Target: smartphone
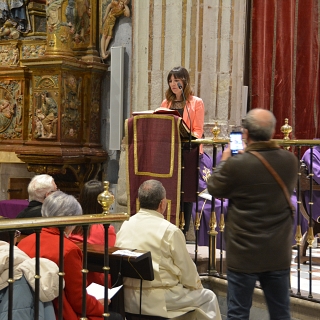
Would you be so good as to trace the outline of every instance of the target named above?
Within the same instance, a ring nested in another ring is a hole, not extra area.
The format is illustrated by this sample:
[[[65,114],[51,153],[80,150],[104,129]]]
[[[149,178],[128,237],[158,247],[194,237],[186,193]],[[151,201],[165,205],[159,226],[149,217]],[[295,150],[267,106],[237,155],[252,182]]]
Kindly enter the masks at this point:
[[[239,150],[243,150],[242,132],[231,132],[230,135],[230,145],[231,155],[233,156],[237,154]]]

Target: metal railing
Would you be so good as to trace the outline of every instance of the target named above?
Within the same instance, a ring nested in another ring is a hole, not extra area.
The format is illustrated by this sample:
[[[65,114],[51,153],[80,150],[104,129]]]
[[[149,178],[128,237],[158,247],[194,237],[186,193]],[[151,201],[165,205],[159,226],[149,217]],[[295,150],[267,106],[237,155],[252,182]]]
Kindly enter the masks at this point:
[[[41,228],[46,227],[54,227],[58,228],[60,232],[59,251],[59,285],[58,308],[58,319],[63,320],[63,289],[64,267],[64,230],[66,226],[83,225],[83,264],[82,275],[83,279],[82,284],[82,320],[87,319],[86,314],[86,283],[88,270],[87,267],[87,246],[88,226],[92,224],[103,224],[105,228],[105,241],[104,264],[103,270],[105,278],[105,284],[104,313],[101,315],[105,318],[109,318],[108,305],[108,277],[109,271],[108,238],[108,230],[110,223],[118,222],[122,222],[128,219],[128,215],[123,213],[118,214],[104,214],[62,217],[40,218],[8,219],[1,219],[0,231],[8,231],[10,236],[9,267],[9,282],[8,320],[14,320],[12,314],[14,282],[13,268],[14,258],[14,238],[16,230],[33,229],[36,235],[35,274],[35,289],[34,320],[39,319],[39,291],[41,278],[40,269],[40,246],[41,248],[40,238]]]
[[[82,278],[83,276],[82,296],[86,297],[87,261],[87,240],[88,226],[92,224],[103,224],[105,227],[105,242],[104,265],[103,270],[105,277],[105,295],[104,312],[103,317],[108,319],[108,298],[107,285],[109,270],[108,243],[108,228],[110,223],[123,222],[129,218],[128,214],[121,213],[119,214],[109,214],[87,215],[72,217],[35,218],[15,219],[5,219],[1,220],[0,231],[8,231],[10,235],[9,278],[9,310],[8,319],[12,320],[12,313],[13,285],[14,281],[13,272],[13,247],[15,230],[34,229],[36,234],[35,296],[35,302],[39,301],[39,286],[41,279],[39,263],[40,251],[41,244],[40,237],[41,228],[46,227],[57,227],[60,231],[60,243],[59,248],[60,252],[59,267],[59,294],[58,301],[59,309],[58,319],[62,320],[63,301],[62,297],[63,287],[64,265],[63,257],[64,241],[64,227],[69,226],[80,225],[84,226],[83,249],[83,261]],[[301,211],[302,204],[300,199],[301,173],[299,169],[299,175],[297,181],[297,231],[295,236],[297,249],[297,293],[292,292],[292,295],[298,297],[320,303],[320,300],[313,297],[312,286],[313,281],[312,274],[312,267],[314,263],[312,244],[314,240],[312,214],[312,198],[310,199],[309,208],[309,226],[307,238],[308,244],[309,256],[306,262],[309,266],[309,288],[308,295],[304,296],[301,292],[300,280],[301,252],[301,222],[303,218]],[[209,239],[208,275],[217,277],[225,278],[223,271],[223,266],[224,262],[222,249],[220,249],[220,254],[219,269],[216,265],[217,261],[216,252],[216,238],[218,233],[224,233],[224,217],[223,210],[219,219],[217,219],[214,206],[211,211],[211,218],[209,226],[210,230],[208,235]],[[275,140],[282,148],[288,148],[295,153],[299,160],[301,159],[301,148],[306,147],[310,148],[320,145],[320,140],[280,140]],[[192,142],[212,146],[213,158],[213,171],[216,164],[215,160],[219,149],[223,149],[230,141],[226,139],[200,139]],[[82,306],[82,320],[86,319],[86,301],[83,297]],[[313,193],[312,170],[312,159],[310,159],[310,192]],[[38,302],[35,305],[35,319],[39,318]],[[199,227],[196,228],[196,238],[198,237]],[[194,224],[200,226],[201,221],[198,221]],[[195,252],[197,252],[197,240],[195,246]],[[312,157],[312,151],[309,156]]]
[[[296,257],[297,267],[297,293],[292,292],[293,296],[317,302],[320,302],[320,298],[315,299],[312,290],[313,279],[312,274],[312,267],[315,263],[313,253],[313,247],[312,245],[315,240],[313,231],[315,222],[312,217],[313,207],[313,191],[314,187],[313,174],[313,147],[320,146],[320,140],[302,139],[304,140],[289,140],[287,136],[285,139],[272,139],[281,147],[289,150],[295,154],[299,160],[298,165],[299,166],[296,190],[297,202],[296,210],[297,218],[297,226],[295,235],[297,255]],[[220,253],[219,265],[217,267],[217,256],[216,252],[217,242],[217,235],[223,233],[225,226],[223,209],[218,220],[217,218],[214,198],[212,198],[211,216],[209,224],[209,233],[208,231],[209,244],[208,275],[221,277],[225,279],[226,277],[223,271],[225,262],[223,258],[222,242],[219,243]],[[300,188],[301,190],[301,173],[303,164],[301,160],[302,155],[300,150],[310,148],[310,159],[308,179],[310,194],[310,200],[308,204],[308,210],[304,208],[302,202]],[[213,164],[213,171],[216,166],[216,161],[218,150],[223,150],[229,142],[229,139],[220,139],[216,137],[212,139],[198,139],[191,142],[208,146],[212,146]],[[303,215],[302,212],[308,211],[308,228],[306,240],[308,244],[309,255],[305,259],[301,259],[302,242],[301,225],[302,219],[306,219],[306,215]],[[301,263],[308,264],[309,268],[309,287],[307,296],[303,296],[301,289]],[[197,263],[199,228],[202,223],[199,218],[199,212],[196,212],[195,224],[195,262]],[[319,258],[316,263],[320,264]],[[223,207],[222,200],[221,201],[221,208]],[[219,238],[222,240],[222,236]]]

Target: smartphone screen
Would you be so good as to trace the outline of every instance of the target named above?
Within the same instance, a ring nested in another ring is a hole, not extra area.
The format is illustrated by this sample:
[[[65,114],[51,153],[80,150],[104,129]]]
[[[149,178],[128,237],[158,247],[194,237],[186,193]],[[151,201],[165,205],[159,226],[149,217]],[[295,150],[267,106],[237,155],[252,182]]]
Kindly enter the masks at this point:
[[[242,132],[231,132],[230,135],[230,146],[231,154],[232,156],[238,153],[238,151],[243,149]]]

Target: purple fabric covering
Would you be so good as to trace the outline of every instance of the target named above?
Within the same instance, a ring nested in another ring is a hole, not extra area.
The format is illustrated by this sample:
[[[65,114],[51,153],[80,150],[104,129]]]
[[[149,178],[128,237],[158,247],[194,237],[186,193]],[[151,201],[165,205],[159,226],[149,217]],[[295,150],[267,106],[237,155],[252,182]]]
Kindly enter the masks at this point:
[[[320,146],[315,146],[313,149],[312,166],[312,170],[314,175],[313,177],[314,181],[318,184],[320,184]],[[313,193],[313,197],[312,201],[313,203],[312,216],[314,220],[318,220],[317,219],[320,215],[320,191],[314,191]],[[302,158],[302,159],[305,163],[307,167],[309,172],[310,172],[310,157],[311,153],[309,148],[304,154]],[[305,199],[306,203],[309,203],[310,199],[310,193],[306,191],[305,195]],[[309,206],[307,206],[307,210],[309,214]]]
[[[13,199],[11,200],[4,200],[0,201],[0,216],[6,217],[9,218],[16,218],[17,215],[24,209],[28,206],[29,202],[28,200],[20,199]]]
[[[211,201],[199,197],[198,202],[198,211],[201,218],[200,222],[200,226],[198,236],[198,245],[203,246],[208,246],[209,242],[209,238],[208,234],[211,215]],[[209,174],[211,176],[213,162],[211,157],[205,153],[201,156],[200,154],[199,164],[200,168],[199,175],[199,192],[203,191],[207,187],[206,180]],[[228,204],[228,200],[226,199],[221,203],[221,199],[215,199],[215,209],[217,221],[217,226],[215,230],[218,232],[217,239],[217,249],[225,249],[224,238],[219,229],[218,225],[220,221],[221,207],[226,218]],[[307,231],[308,227],[308,221],[302,216],[300,216],[301,230],[302,234]],[[292,237],[292,244],[296,244],[295,238],[296,228],[297,230],[298,219],[297,210],[294,219],[294,225]],[[293,206],[297,209],[297,199],[295,192],[291,198]],[[196,210],[196,204],[194,203],[192,212],[194,221],[195,220]],[[217,160],[216,165],[220,162],[222,154],[221,150],[217,155]],[[320,207],[320,196],[319,198],[319,209]],[[319,152],[319,160],[320,158],[320,150]],[[320,164],[318,169],[320,170]]]
[[[208,231],[210,230],[209,226],[211,215],[211,201],[198,197],[198,211],[201,218],[200,222],[200,226],[198,236],[198,245],[203,246],[208,246],[209,240]],[[209,176],[212,172],[212,168],[213,162],[211,157],[205,153],[204,153],[199,156],[199,168],[200,166],[199,175],[199,192],[205,190],[207,186],[206,181]],[[217,249],[224,248],[224,241],[219,230],[218,225],[220,221],[221,207],[221,200],[215,198],[215,208],[217,223],[217,227],[214,229],[218,232],[217,239]],[[228,202],[225,199],[222,203],[223,211],[226,215]],[[196,203],[194,203],[192,213],[195,222],[196,210]],[[221,154],[220,157],[221,160]]]

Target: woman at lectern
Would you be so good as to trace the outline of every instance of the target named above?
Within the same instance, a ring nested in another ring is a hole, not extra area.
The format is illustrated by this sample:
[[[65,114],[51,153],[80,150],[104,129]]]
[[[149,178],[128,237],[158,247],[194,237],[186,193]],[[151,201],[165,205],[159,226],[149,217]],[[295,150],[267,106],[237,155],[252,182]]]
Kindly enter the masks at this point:
[[[190,83],[190,77],[188,71],[183,67],[179,66],[172,69],[167,76],[168,88],[165,94],[166,99],[162,102],[161,107],[171,109],[177,110],[191,131],[193,136],[198,138],[202,138],[203,134],[204,116],[204,104],[202,99],[194,95]],[[200,152],[201,154],[203,151],[201,147]]]
[[[190,130],[192,135],[198,138],[203,138],[204,112],[204,104],[202,99],[194,95],[190,83],[190,77],[188,71],[183,67],[179,66],[172,69],[167,76],[168,88],[165,94],[166,99],[162,102],[161,107],[170,109],[177,110]],[[184,215],[184,221],[185,223],[183,231],[184,235],[188,232],[190,223],[193,204],[193,202],[184,201],[183,209]],[[199,147],[200,157],[201,159],[203,152],[203,148],[201,144]]]

